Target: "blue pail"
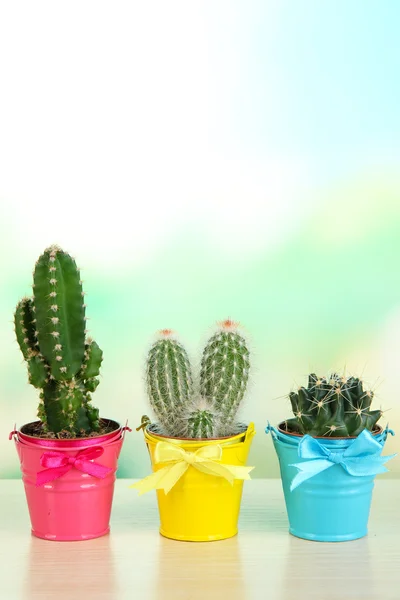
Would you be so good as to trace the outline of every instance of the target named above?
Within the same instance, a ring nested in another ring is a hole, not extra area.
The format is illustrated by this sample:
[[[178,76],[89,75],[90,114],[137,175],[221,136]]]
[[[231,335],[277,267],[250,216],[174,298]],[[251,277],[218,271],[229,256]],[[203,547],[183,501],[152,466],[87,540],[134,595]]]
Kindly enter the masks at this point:
[[[272,435],[275,449],[279,459],[282,483],[288,516],[290,533],[300,538],[317,541],[334,542],[352,540],[366,536],[374,481],[377,472],[382,472],[386,470],[383,466],[378,466],[373,474],[367,472],[375,470],[369,466],[373,461],[376,465],[392,457],[380,457],[379,446],[375,445],[375,453],[370,460],[362,453],[349,460],[358,465],[362,464],[368,474],[357,476],[351,475],[341,463],[343,454],[357,438],[312,438],[308,436],[296,436],[285,433],[268,425],[266,432]],[[300,453],[301,440],[305,438],[321,452],[320,456],[311,456],[309,451],[309,458],[301,458]],[[362,432],[365,437],[372,440],[372,446],[376,441],[383,450],[388,433],[394,433],[388,429],[372,435]],[[299,474],[304,469],[305,473]]]

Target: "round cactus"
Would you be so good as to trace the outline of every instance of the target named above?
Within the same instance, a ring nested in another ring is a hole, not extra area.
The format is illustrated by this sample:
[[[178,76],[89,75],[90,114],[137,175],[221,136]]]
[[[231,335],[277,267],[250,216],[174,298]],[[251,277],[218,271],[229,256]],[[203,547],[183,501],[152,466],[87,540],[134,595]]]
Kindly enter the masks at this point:
[[[211,411],[204,409],[198,409],[189,413],[187,421],[187,438],[210,438],[214,437],[214,430],[215,426],[214,415]]]
[[[370,407],[374,395],[372,391],[364,390],[362,381],[358,378],[341,376],[334,372],[329,378],[319,377],[313,373],[309,375],[307,388],[301,387],[295,392],[288,394],[295,417],[286,421],[287,431],[316,436],[324,436],[341,437],[356,436],[365,429],[372,431],[382,415],[382,410],[371,411]]]

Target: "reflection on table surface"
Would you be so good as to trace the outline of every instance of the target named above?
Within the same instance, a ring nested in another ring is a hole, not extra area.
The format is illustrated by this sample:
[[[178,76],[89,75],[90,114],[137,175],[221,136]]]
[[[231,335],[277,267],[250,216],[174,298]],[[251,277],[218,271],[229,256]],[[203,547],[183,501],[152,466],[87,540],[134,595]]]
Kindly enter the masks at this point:
[[[383,479],[376,482],[370,522],[370,532],[367,538],[343,543],[318,543],[301,540],[289,535],[280,481],[255,480],[245,487],[238,536],[224,541],[196,543],[168,540],[158,534],[158,513],[155,495],[149,494],[139,498],[129,487],[129,481],[117,481],[110,535],[84,542],[51,542],[33,538],[30,533],[29,518],[21,481],[0,481],[2,508],[0,512],[0,562],[1,600],[133,600],[262,600],[354,600],[361,597],[365,600],[399,600],[400,578],[400,522],[398,518],[398,507],[400,503],[400,481]]]
[[[96,600],[102,598],[118,598],[118,586],[115,569],[115,560],[112,548],[111,537],[107,535],[97,539],[80,542],[52,542],[39,539],[32,536],[29,545],[29,557],[27,561],[27,570],[22,598],[29,600],[39,598],[47,598],[44,594],[48,591],[48,599],[53,598],[56,591],[57,600],[79,600],[84,598],[88,600]]]

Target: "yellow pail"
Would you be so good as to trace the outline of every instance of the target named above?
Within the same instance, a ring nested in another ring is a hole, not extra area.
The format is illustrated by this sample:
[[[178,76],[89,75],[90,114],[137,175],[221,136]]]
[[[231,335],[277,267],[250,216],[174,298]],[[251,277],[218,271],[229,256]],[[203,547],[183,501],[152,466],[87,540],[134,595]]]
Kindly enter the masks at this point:
[[[157,494],[160,517],[160,533],[167,538],[186,541],[211,541],[229,538],[237,534],[243,484],[243,480],[235,479],[232,484],[224,478],[205,473],[191,466],[166,495],[163,489],[157,490]],[[155,462],[155,450],[158,443],[166,441],[177,446],[187,452],[195,452],[204,446],[219,445],[222,449],[221,464],[240,466],[246,465],[252,439],[255,433],[254,425],[252,422],[244,433],[227,438],[208,440],[185,440],[160,436],[151,432],[146,428],[144,432],[154,471],[161,469],[164,465]]]

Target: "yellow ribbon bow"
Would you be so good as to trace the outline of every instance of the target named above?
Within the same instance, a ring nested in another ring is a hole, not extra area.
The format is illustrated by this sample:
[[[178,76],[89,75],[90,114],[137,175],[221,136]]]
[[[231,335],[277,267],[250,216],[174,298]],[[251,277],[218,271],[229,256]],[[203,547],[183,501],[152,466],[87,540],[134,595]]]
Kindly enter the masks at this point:
[[[156,471],[150,475],[129,487],[139,489],[139,496],[153,489],[163,489],[166,495],[168,493],[191,466],[207,474],[225,478],[232,486],[235,479],[246,480],[250,479],[249,473],[255,467],[228,465],[217,462],[221,460],[223,451],[221,445],[214,445],[204,446],[200,448],[194,453],[186,451],[175,445],[165,442],[159,442],[156,446],[154,455],[156,464],[161,463],[169,463],[164,467]]]

